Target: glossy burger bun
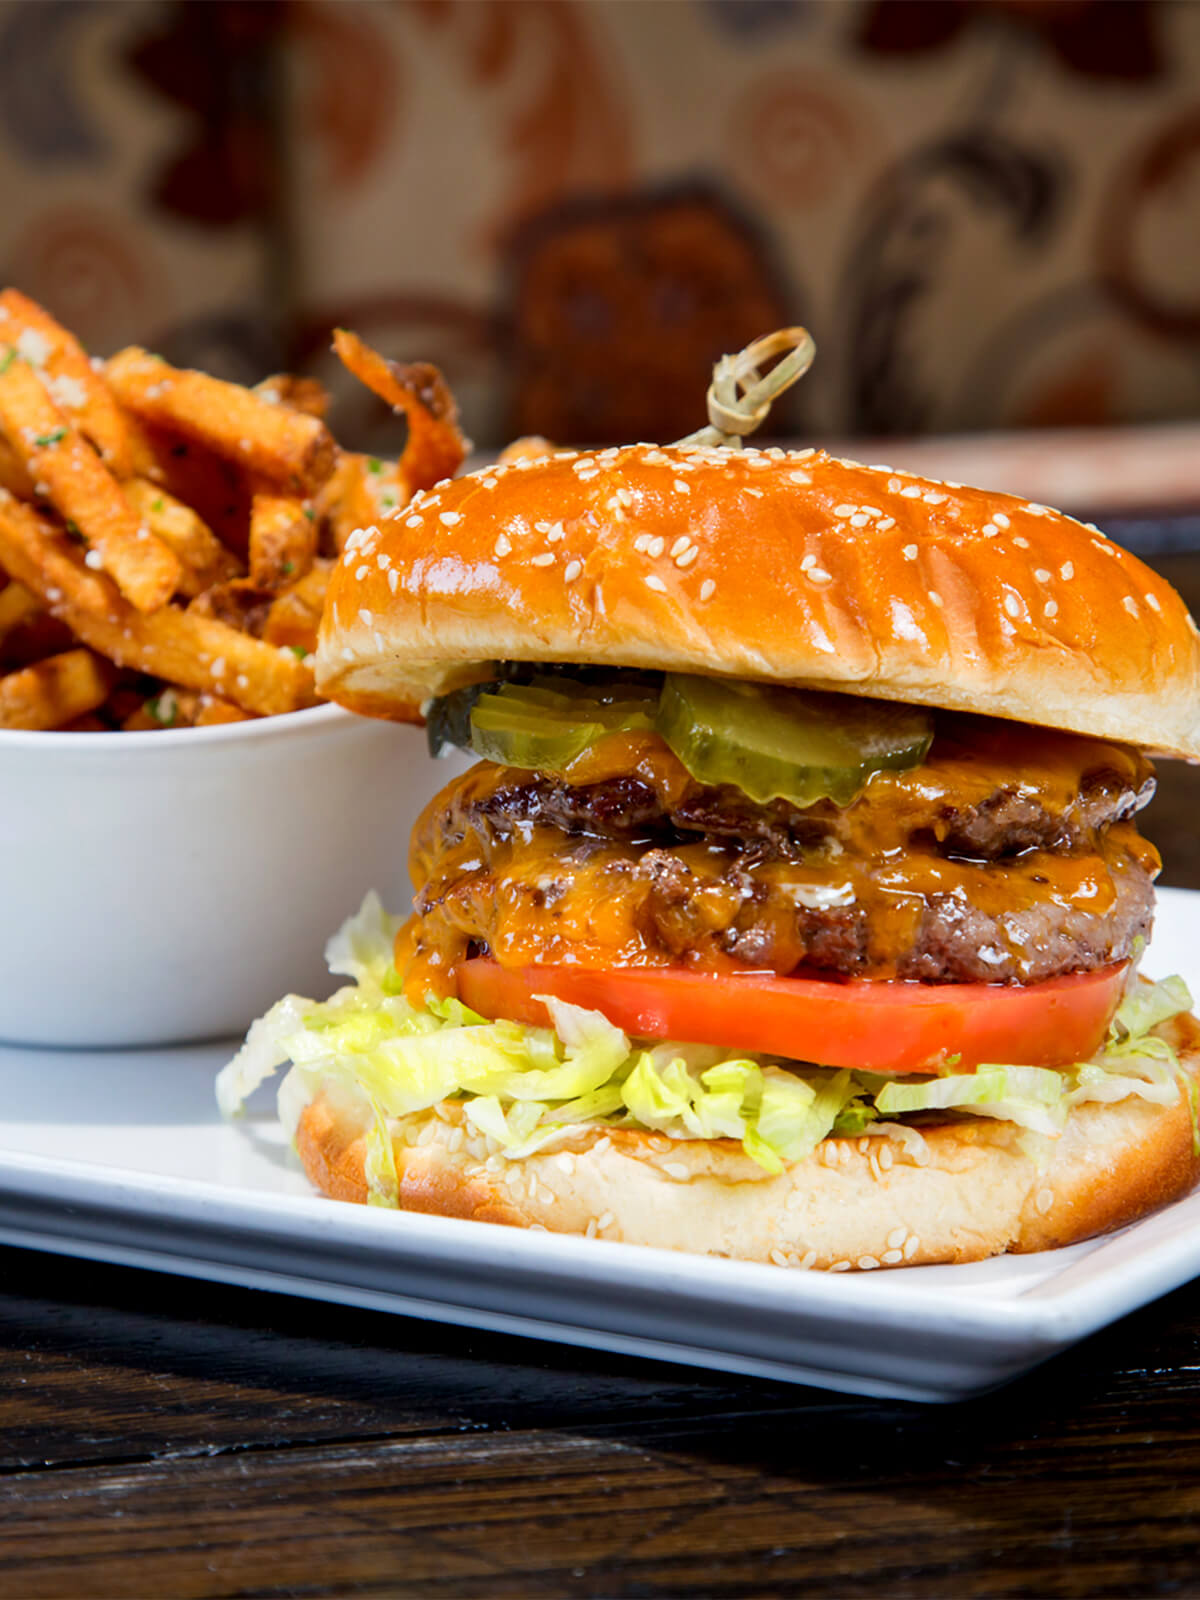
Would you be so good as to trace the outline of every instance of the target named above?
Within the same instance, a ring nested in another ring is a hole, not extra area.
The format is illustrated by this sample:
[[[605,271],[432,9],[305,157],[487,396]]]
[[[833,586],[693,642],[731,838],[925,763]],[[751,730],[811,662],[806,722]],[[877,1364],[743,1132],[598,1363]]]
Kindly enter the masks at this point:
[[[554,1150],[511,1162],[493,1153],[465,1121],[461,1102],[448,1102],[407,1124],[393,1142],[401,1209],[759,1262],[831,1270],[973,1261],[1007,1252],[1022,1253],[1063,1246],[1127,1224],[1184,1195],[1200,1177],[1188,1097],[1182,1092],[1176,1106],[1160,1107],[1138,1099],[1077,1107],[1057,1142],[1034,1140],[1010,1123],[979,1118],[923,1128],[924,1152],[892,1135],[826,1140],[812,1156],[771,1177],[731,1141],[677,1141],[644,1132],[585,1127]],[[301,1114],[295,1142],[310,1180],[333,1199],[366,1202],[365,1135],[356,1115],[320,1095]],[[1200,1080],[1200,1024],[1186,1015],[1159,1029],[1175,1045],[1193,1081]]]
[[[768,680],[1003,717],[1123,741],[1160,754],[1200,758],[1200,640],[1179,595],[1135,557],[1087,526],[1026,500],[835,459],[822,452],[640,445],[515,462],[444,483],[377,527],[354,533],[333,575],[316,663],[319,690],[356,711],[414,721],[427,699],[490,675],[487,664],[498,660],[611,664]]]

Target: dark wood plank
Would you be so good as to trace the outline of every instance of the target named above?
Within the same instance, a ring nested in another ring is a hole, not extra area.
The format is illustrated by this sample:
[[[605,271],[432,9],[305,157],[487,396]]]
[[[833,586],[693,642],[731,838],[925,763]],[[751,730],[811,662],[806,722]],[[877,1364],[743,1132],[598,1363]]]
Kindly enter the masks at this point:
[[[0,1480],[0,1593],[17,1595],[448,1594],[707,1594],[1070,1595],[1185,1593],[1200,1560],[1200,1284],[1187,1287],[998,1394],[952,1408],[922,1408],[740,1380],[133,1273],[80,1266],[53,1298],[63,1264],[13,1251],[0,1259],[9,1293],[0,1303],[0,1421],[4,1438],[47,1439],[46,1470],[9,1470]]]

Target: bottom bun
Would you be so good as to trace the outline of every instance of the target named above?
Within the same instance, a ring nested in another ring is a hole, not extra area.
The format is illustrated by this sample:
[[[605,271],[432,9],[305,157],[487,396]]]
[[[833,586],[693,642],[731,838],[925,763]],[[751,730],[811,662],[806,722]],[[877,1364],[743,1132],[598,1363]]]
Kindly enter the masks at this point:
[[[1010,1123],[980,1118],[921,1127],[921,1142],[891,1134],[827,1139],[808,1157],[771,1176],[732,1141],[677,1140],[649,1132],[585,1126],[548,1151],[509,1161],[465,1120],[462,1102],[446,1102],[405,1122],[393,1139],[400,1209],[787,1266],[838,1271],[910,1264],[960,1263],[1063,1246],[1130,1223],[1186,1193],[1200,1177],[1188,1094],[1166,1108],[1135,1099],[1078,1106],[1057,1141],[1029,1135]],[[295,1143],[310,1181],[332,1198],[365,1203],[365,1136],[360,1119],[322,1095],[302,1112]],[[1161,1030],[1173,1043],[1193,1084],[1200,1081],[1200,1023],[1185,1015]]]

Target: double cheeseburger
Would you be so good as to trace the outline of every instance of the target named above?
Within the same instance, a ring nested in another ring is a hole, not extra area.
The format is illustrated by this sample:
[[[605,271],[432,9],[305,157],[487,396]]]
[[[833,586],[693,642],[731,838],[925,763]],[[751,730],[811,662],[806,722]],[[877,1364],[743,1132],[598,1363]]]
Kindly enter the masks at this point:
[[[434,746],[461,746],[482,759],[429,804],[411,840],[414,913],[401,922],[371,900],[329,947],[332,969],[355,980],[321,1006],[290,996],[258,1023],[220,1083],[227,1109],[288,1059],[280,1107],[311,1181],[335,1198],[829,1271],[970,1259],[1061,1245],[1123,1224],[1185,1192],[1199,1176],[1194,1110],[1200,1038],[1184,984],[1139,977],[1160,861],[1134,820],[1155,789],[1149,755],[1200,758],[1200,640],[1176,592],[1097,531],[1037,504],[806,451],[641,446],[522,460],[444,483],[383,524],[353,535],[331,585],[316,670],[324,694],[366,714],[427,722]]]

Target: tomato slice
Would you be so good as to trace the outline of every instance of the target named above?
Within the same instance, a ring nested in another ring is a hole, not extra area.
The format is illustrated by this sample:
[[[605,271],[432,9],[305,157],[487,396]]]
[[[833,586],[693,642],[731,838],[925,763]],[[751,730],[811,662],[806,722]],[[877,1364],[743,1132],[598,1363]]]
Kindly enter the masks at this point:
[[[626,1033],[641,1038],[667,1038],[815,1062],[824,1065],[890,1073],[931,1072],[958,1056],[957,1070],[971,1070],[984,1062],[1052,1066],[1086,1060],[1099,1048],[1123,990],[1125,964],[1026,986],[971,984],[933,985],[900,981],[837,981],[758,974],[707,974],[675,968],[591,969],[550,965],[508,969],[489,959],[471,959],[454,969],[463,1002],[484,1016],[544,1026],[549,1019],[542,995],[601,1012]]]

